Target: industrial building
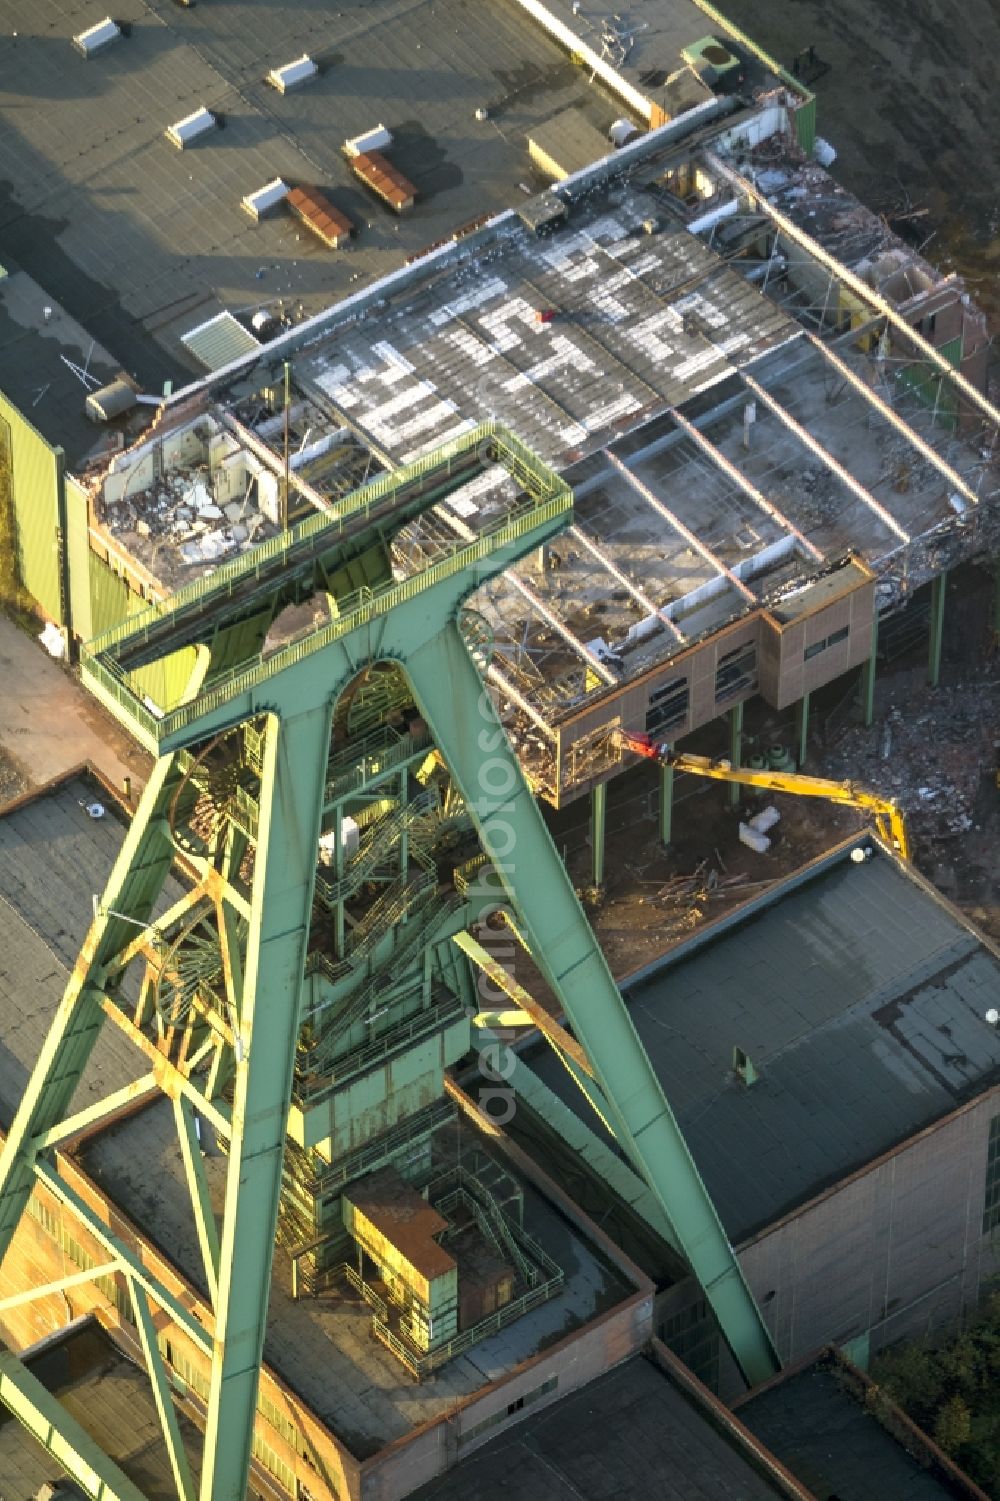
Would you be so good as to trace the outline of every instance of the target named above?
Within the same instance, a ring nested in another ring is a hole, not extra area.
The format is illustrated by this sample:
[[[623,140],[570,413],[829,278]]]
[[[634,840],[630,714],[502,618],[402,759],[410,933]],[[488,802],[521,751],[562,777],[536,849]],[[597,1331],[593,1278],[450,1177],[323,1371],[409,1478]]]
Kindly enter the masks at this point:
[[[590,797],[593,886],[603,885],[607,783],[632,765],[623,730],[673,744],[720,720],[738,766],[747,701],[794,709],[802,752],[813,692],[861,668],[860,713],[870,721],[879,619],[931,589],[930,677],[938,675],[947,571],[996,552],[998,414],[986,393],[987,329],[962,286],[902,244],[814,161],[814,100],[702,0],[643,0],[631,21],[589,18],[567,0],[349,7],[341,32],[309,6],[258,7],[234,40],[234,7],[140,4],[105,22],[62,0],[43,38],[26,5],[17,44],[38,95],[77,68],[68,135],[31,110],[1,159],[25,230],[38,231],[58,187],[69,227],[0,284],[3,309],[56,374],[26,387],[16,338],[0,340],[0,378],[19,367],[0,422],[0,473],[24,582],[95,695],[155,759],[137,808],[81,770],[0,816],[0,1116],[0,1333],[23,1352],[85,1316],[101,1325],[123,1391],[135,1361],[148,1367],[164,1452],[138,1479],[62,1411],[31,1366],[0,1355],[0,1396],[96,1496],[154,1496],[165,1475],[183,1501],[242,1501],[243,1493],[333,1501],[449,1494],[505,1430],[573,1428],[595,1391],[687,1443],[748,1494],[811,1494],[666,1355],[646,1358],[658,1336],[728,1401],[753,1386],[773,1412],[802,1388],[775,1373],[832,1342],[857,1358],[969,1307],[993,1265],[1000,1040],[987,1015],[1000,987],[1000,954],[876,838],[856,837],[631,978],[621,998],[539,811]],[[541,1006],[495,954],[501,917],[548,986]],[[70,378],[98,443],[58,443]],[[88,266],[118,297],[88,310],[77,278]],[[670,838],[672,770],[662,766],[658,829]],[[976,1494],[943,1470],[926,1494]]]
[[[795,1363],[828,1341],[847,1348],[862,1362],[887,1344],[957,1322],[996,1271],[994,1194],[990,1144],[997,1132],[1000,1038],[986,1016],[1000,988],[998,952],[908,866],[870,841],[871,858],[856,860],[856,838],[677,946],[622,987],[626,1003],[786,1363]],[[615,1235],[658,1275],[636,1235],[635,1218],[655,1226],[655,1210],[626,1165],[610,1155],[607,1137],[547,1048],[522,1051],[510,1081],[524,1105],[509,1128],[562,1181],[585,1162],[619,1206]],[[657,1298],[657,1329],[712,1386],[732,1398],[741,1387],[699,1292],[680,1285]],[[573,1187],[581,1202],[592,1203],[593,1188]],[[571,1165],[561,1144],[568,1136],[575,1144]]]

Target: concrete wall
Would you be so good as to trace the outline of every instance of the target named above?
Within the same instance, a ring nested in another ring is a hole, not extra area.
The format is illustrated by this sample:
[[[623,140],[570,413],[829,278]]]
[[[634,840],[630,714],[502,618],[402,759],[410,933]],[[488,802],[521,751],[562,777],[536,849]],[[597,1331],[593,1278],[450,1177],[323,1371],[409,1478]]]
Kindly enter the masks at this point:
[[[455,1412],[391,1446],[362,1466],[362,1490],[364,1501],[393,1501],[434,1478],[520,1420],[522,1414],[561,1399],[638,1352],[649,1339],[653,1312],[653,1291],[639,1293],[583,1329],[575,1332],[528,1363],[510,1380],[499,1382]]]
[[[1000,1248],[982,1233],[990,1120],[1000,1112],[999,1085],[738,1248],[741,1265],[769,1324],[783,1363],[795,1362],[827,1343],[839,1345],[867,1336],[872,1354],[900,1339],[925,1335],[954,1324],[976,1303],[985,1280],[1000,1271]],[[688,1282],[659,1299],[656,1318],[661,1331],[667,1318],[697,1306],[701,1294]],[[719,1353],[719,1391],[729,1401],[743,1386],[724,1346]],[[680,1351],[695,1362],[711,1355],[715,1343],[706,1324],[700,1340],[690,1334]]]
[[[0,392],[0,508],[4,521],[11,520],[19,580],[47,617],[60,625],[65,624],[69,606],[64,585],[65,561],[63,451],[48,444],[8,398]]]
[[[777,709],[785,708],[849,670],[859,666],[870,657],[874,608],[874,580],[867,580],[824,606],[783,625],[768,614],[761,640],[760,691],[765,700]],[[819,645],[846,628],[846,637],[816,651]]]

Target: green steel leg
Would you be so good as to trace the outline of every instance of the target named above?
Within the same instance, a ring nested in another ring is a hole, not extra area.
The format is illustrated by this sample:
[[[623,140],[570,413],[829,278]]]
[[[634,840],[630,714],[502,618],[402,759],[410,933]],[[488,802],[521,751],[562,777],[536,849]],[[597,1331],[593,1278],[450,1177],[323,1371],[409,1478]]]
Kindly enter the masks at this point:
[[[734,769],[742,765],[743,707],[742,702],[733,707],[729,712],[730,734],[730,759],[731,765]],[[732,783],[728,785],[727,794],[729,806],[735,808],[739,803],[741,795],[740,784]]]
[[[345,876],[346,860],[344,845],[343,816],[342,807],[338,806],[334,813],[334,863],[336,880],[339,886]],[[335,927],[334,940],[335,952],[339,958],[344,955],[346,947],[346,925],[344,901],[342,895],[335,903],[334,919]]]
[[[671,844],[674,780],[674,769],[672,765],[663,764],[659,765],[659,838],[662,845],[667,846]]]
[[[299,1014],[331,730],[332,701],[290,720],[268,719],[260,799],[260,827],[252,894],[252,940],[248,948],[240,1024],[214,1346],[201,1484],[201,1501],[244,1501],[255,1419],[259,1372],[265,1334],[287,1119],[299,1025]]]
[[[598,889],[604,886],[605,866],[607,783],[601,783],[592,788],[591,802],[592,885]]]
[[[942,572],[933,579],[931,586],[931,614],[928,669],[928,681],[931,686],[936,687],[939,682],[942,648],[945,605],[947,585],[947,572]]]
[[[588,1055],[619,1144],[652,1188],[749,1384],[764,1380],[780,1368],[773,1343],[668,1103],[511,748],[456,624],[440,637],[408,656],[407,669],[418,703],[509,895],[537,963],[560,1001],[572,1031]]]
[[[161,1352],[158,1345],[156,1328],[145,1290],[129,1278],[128,1283],[138,1333],[153,1392],[154,1401],[166,1442],[171,1469],[180,1501],[195,1501],[196,1491]]]
[[[801,768],[807,758],[809,719],[810,695],[807,691],[796,706],[795,725],[796,749],[796,761],[797,767]]]
[[[861,698],[862,720],[865,727],[871,728],[874,718],[874,704],[877,662],[878,634],[878,617],[877,612],[873,615],[870,655],[862,668],[861,685]]]

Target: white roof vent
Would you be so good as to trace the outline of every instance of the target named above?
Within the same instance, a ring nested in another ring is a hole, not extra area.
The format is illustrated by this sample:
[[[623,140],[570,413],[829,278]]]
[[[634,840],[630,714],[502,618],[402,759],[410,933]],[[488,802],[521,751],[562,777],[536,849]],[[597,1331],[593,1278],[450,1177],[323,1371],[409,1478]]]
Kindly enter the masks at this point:
[[[179,149],[183,149],[203,134],[217,126],[217,121],[213,113],[204,106],[193,113],[172,125],[165,132],[167,139]]]
[[[318,66],[306,53],[301,57],[281,67],[273,69],[267,74],[267,80],[279,93],[284,94],[307,82],[318,74]]]
[[[384,125],[380,124],[373,129],[363,134],[345,141],[343,147],[344,154],[350,158],[374,151],[385,151],[392,143],[392,134]]]
[[[241,201],[243,208],[256,222],[276,208],[284,201],[290,190],[281,178],[277,177],[254,192],[245,196]]]
[[[85,58],[90,58],[111,43],[119,39],[122,33],[120,28],[112,18],[108,17],[73,38],[74,44]]]

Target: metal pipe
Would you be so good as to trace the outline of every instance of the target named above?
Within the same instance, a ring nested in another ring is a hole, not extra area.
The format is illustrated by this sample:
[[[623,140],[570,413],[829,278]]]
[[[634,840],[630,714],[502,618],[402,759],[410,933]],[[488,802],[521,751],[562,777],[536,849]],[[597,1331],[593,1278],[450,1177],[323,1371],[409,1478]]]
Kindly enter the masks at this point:
[[[729,712],[730,730],[730,765],[735,770],[741,766],[742,760],[743,714],[743,703],[741,702],[732,707]],[[740,798],[740,784],[736,782],[729,783],[728,797],[729,805],[734,808],[738,805]]]
[[[944,615],[947,585],[947,571],[934,576],[931,585],[931,614],[929,644],[928,675],[929,684],[933,687],[938,687],[942,652]]]
[[[605,854],[607,783],[602,781],[593,787],[591,797],[592,884],[598,888],[603,887],[605,870]]]

